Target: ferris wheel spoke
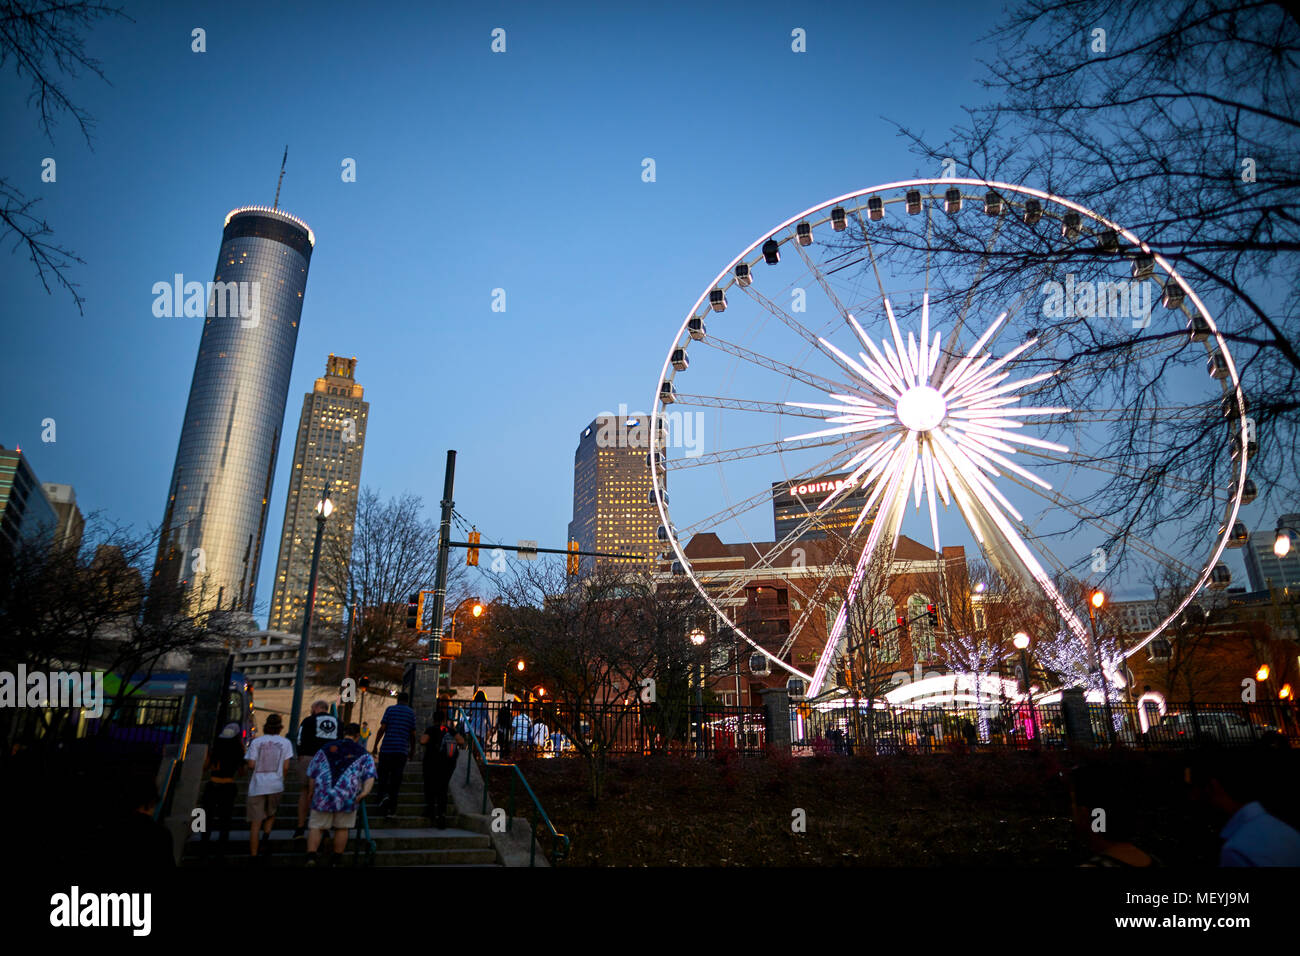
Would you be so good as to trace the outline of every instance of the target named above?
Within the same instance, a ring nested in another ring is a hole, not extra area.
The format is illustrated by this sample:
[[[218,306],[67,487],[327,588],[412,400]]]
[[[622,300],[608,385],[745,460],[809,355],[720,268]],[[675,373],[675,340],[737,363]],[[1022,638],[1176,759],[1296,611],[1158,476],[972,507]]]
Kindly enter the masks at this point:
[[[877,284],[882,302],[887,296],[879,265],[866,223],[862,216],[862,208],[860,203],[854,211],[862,233],[863,241]]]
[[[879,495],[880,505],[847,587],[844,601],[840,606],[815,670],[808,696],[814,696],[819,692],[835,656],[835,651],[846,627],[850,610],[874,562],[882,562],[886,568],[892,566],[902,517],[913,481],[916,457],[908,453],[907,444],[901,444],[890,459],[894,466],[884,473],[889,476],[878,482],[862,513],[864,518],[874,498]]]
[[[978,467],[963,462],[964,453],[940,433],[935,431],[938,460],[948,468],[947,476],[971,528],[1004,567],[1026,583],[1035,582],[1056,608],[1061,617],[1077,636],[1086,640],[1087,634],[1070,604],[1065,600],[1043,567],[1033,549],[1014,527],[1013,520],[1021,518],[1001,494],[996,492]],[[1032,490],[1039,491],[1036,486],[1028,484]]]
[[[1053,489],[1043,489],[1011,477],[1018,484],[1037,495],[1065,510],[1077,519],[1100,531],[1110,539],[1121,541],[1126,545],[1130,545],[1150,559],[1181,574],[1196,576],[1199,572],[1182,560],[1088,508],[1081,503]]]
[[[780,320],[789,328],[837,365],[852,378],[855,374],[854,370],[825,346],[823,339],[764,296],[751,285],[744,288],[745,293],[756,302]]]
[[[709,407],[737,411],[743,411],[811,418],[823,421],[833,420],[823,414],[817,414],[813,409],[804,409],[790,403],[775,402],[693,394],[675,393],[673,397],[676,403],[702,407]]]
[[[804,627],[820,607],[823,599],[836,577],[833,573],[822,574],[811,597],[807,598],[799,616],[782,645],[780,656],[785,657]],[[849,537],[840,538],[840,546],[831,563],[835,568],[840,565],[853,540]]]
[[[705,517],[682,529],[677,533],[679,538],[684,540],[710,527],[714,527],[745,514],[758,506],[770,503],[783,485],[827,473],[844,456],[842,451],[823,459],[776,486],[762,490],[737,503]]]
[[[674,471],[752,458],[760,458],[786,451],[843,445],[850,441],[849,435],[816,439],[786,440],[720,450],[701,454],[697,456],[666,459],[661,466],[666,471]]]
[[[1068,414],[1057,416],[1048,416],[1041,421],[1046,424],[1123,423],[1146,424],[1153,426],[1169,425],[1170,420],[1191,423],[1208,421],[1213,418],[1220,419],[1226,424],[1230,419],[1222,418],[1221,411],[1208,405],[1192,406],[1161,405],[1157,407],[1151,406],[1146,409],[1128,408],[1098,408],[1074,407]]]
[[[859,387],[848,383],[834,380],[804,370],[719,338],[710,334],[701,342],[706,345],[736,356],[753,364],[781,374],[817,389],[827,391],[838,391],[859,394]]]
[[[1040,333],[1045,347],[1041,356],[1027,356],[1021,363],[1030,368],[1043,366],[1060,368],[1065,379],[1088,379],[1100,374],[1121,374],[1139,364],[1158,360],[1175,353],[1189,344],[1185,330],[1163,333],[1133,342],[1099,343],[1095,337],[1083,340],[1067,335],[1058,328],[1050,328]],[[1056,343],[1067,339],[1065,346],[1059,349]],[[1053,351],[1047,351],[1045,346],[1051,346]]]
[[[1022,450],[1024,454],[1055,464],[1077,467],[1105,474],[1131,478],[1174,491],[1209,496],[1216,499],[1230,500],[1234,495],[1231,490],[1221,493],[1213,487],[1196,480],[1179,475],[1150,473],[1150,469],[1137,469],[1101,459],[1078,457],[1067,458],[1028,448]]]
[[[796,526],[764,553],[760,554],[756,562],[736,575],[730,585],[720,593],[720,598],[724,600],[732,598],[747,587],[749,583],[759,577],[769,576],[774,567],[773,563],[805,537],[805,535],[824,520],[824,516],[818,512],[814,511],[805,514]]]

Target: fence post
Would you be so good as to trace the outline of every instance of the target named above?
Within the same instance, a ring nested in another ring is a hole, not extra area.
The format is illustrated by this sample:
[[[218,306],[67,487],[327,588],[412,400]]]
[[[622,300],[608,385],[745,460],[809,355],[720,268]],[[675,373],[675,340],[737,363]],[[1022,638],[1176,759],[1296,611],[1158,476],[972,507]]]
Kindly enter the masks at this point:
[[[760,689],[764,711],[767,749],[770,754],[790,755],[791,751],[791,726],[788,688],[782,687]]]
[[[1070,745],[1091,748],[1094,744],[1094,737],[1089,707],[1083,688],[1070,688],[1062,691],[1061,712],[1065,727],[1067,740]]]

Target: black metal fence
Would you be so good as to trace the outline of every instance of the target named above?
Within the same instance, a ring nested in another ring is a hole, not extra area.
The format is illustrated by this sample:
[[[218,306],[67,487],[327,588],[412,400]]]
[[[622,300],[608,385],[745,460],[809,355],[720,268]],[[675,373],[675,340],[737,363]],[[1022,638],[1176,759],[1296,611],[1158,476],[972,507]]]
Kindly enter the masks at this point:
[[[1174,704],[1110,702],[1108,722],[1106,705],[1091,702],[1076,720],[1058,703],[1033,705],[992,701],[982,706],[960,703],[938,705],[872,706],[822,707],[801,704],[791,709],[791,737],[796,755],[827,753],[920,753],[999,749],[1015,750],[1115,745],[1133,749],[1180,749],[1204,746],[1300,746],[1300,729],[1293,706],[1272,703]]]
[[[536,700],[527,704],[515,703],[504,717],[499,706],[465,704],[459,715],[484,743],[489,759],[516,759],[521,756],[556,758],[573,756],[598,750],[610,756],[673,753],[706,755],[732,751],[742,755],[762,755],[767,743],[766,723],[761,709],[714,705],[696,706],[687,702],[614,704],[581,710]]]
[[[991,700],[983,704],[963,703],[858,706],[856,713],[850,701],[838,706],[798,703],[790,708],[790,738],[795,756],[823,754],[882,754],[1054,749],[1113,745],[1132,749],[1170,750],[1206,746],[1300,746],[1300,725],[1294,705],[1279,703],[1173,703],[1112,701],[1109,710],[1099,702],[1072,710],[1061,705]],[[562,758],[600,751],[612,757],[663,753],[702,756],[730,753],[745,756],[765,755],[769,734],[762,708],[709,705],[698,707],[686,701],[608,705],[579,711],[549,702],[514,703],[504,718],[498,705],[463,705],[459,715],[483,742],[488,759]]]

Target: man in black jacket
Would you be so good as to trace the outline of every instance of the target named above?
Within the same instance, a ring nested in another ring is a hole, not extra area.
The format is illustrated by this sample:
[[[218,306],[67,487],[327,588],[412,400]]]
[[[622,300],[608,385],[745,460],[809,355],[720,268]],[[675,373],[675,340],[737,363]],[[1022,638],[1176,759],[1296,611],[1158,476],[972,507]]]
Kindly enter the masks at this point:
[[[434,722],[425,731],[420,740],[425,747],[423,773],[427,816],[436,828],[445,830],[448,788],[460,749],[466,745],[463,723],[450,721],[444,710],[438,710],[434,716]]]

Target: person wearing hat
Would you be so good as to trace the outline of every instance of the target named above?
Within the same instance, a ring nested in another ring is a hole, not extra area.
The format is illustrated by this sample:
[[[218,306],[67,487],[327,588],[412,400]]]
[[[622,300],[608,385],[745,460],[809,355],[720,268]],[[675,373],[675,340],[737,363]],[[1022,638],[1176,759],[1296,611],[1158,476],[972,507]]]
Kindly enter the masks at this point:
[[[250,853],[255,860],[259,857],[260,841],[263,834],[269,839],[277,809],[284,790],[285,775],[293,756],[292,744],[282,733],[283,721],[280,715],[273,713],[268,716],[263,728],[264,732],[249,745],[245,758],[252,775],[250,780],[246,813],[250,827]]]
[[[241,738],[241,725],[232,721],[224,727],[205,758],[205,769],[211,772],[204,794],[203,802],[206,818],[201,837],[205,858],[209,850],[209,838],[214,829],[219,830],[220,838],[216,858],[223,859],[228,845],[230,826],[236,792],[236,779],[244,763],[244,749]]]

